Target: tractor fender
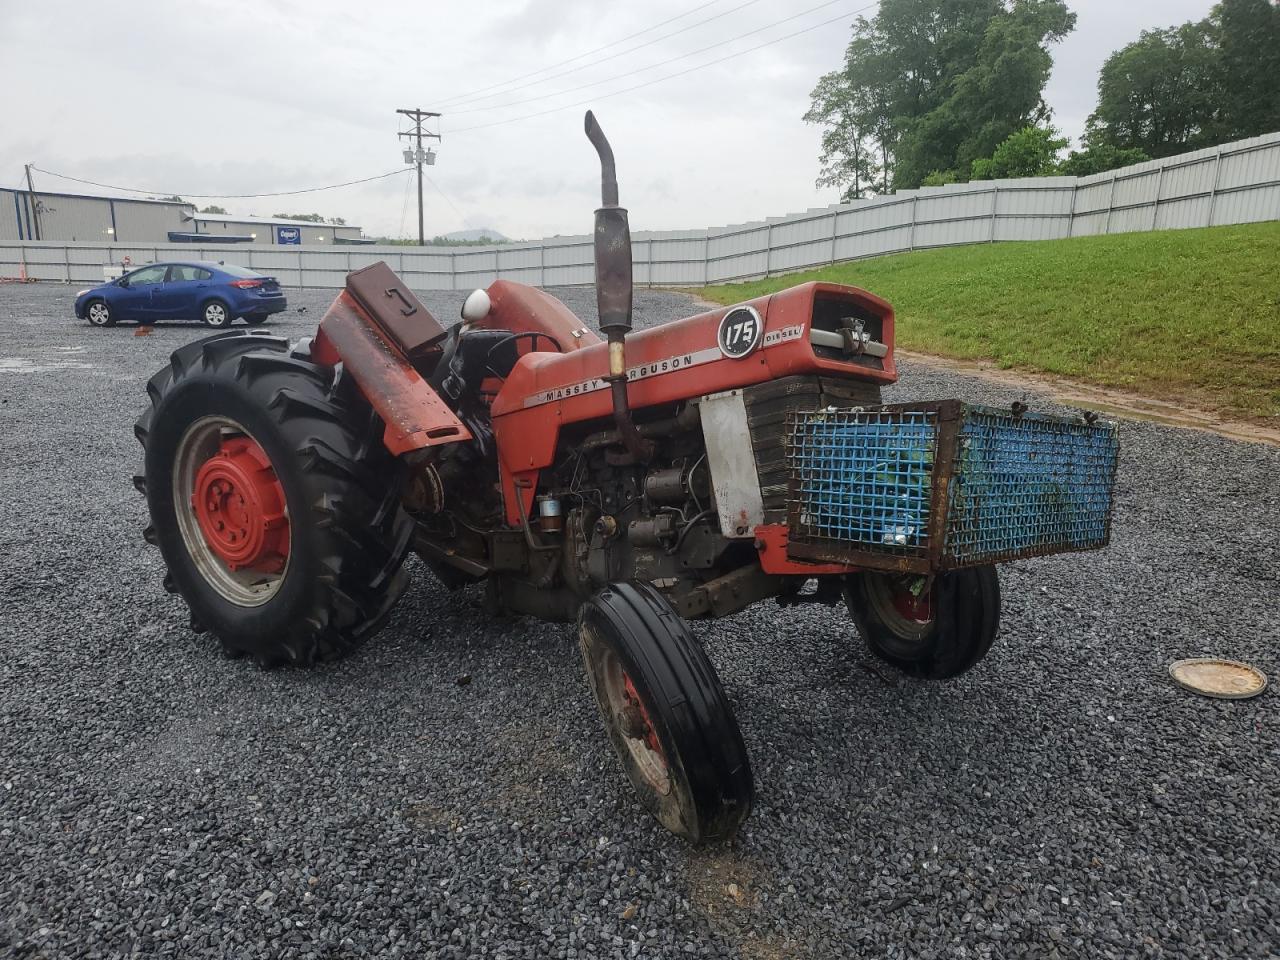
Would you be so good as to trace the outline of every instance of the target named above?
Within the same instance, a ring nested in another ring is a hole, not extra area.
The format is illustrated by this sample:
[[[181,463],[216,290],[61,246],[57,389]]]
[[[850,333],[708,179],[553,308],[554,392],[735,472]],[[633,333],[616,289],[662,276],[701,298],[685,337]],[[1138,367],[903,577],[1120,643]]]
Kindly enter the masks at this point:
[[[590,329],[561,301],[545,291],[516,282],[502,279],[493,282],[487,289],[491,305],[488,314],[474,325],[478,328],[506,330],[514,333],[535,332],[554,340],[560,353],[570,353],[600,342],[600,337]]]
[[[368,309],[352,294],[350,287],[336,298],[324,317],[311,347],[312,360],[328,366],[340,363],[385,424],[384,443],[393,455],[398,455],[439,445],[472,439],[472,434],[408,360],[391,332],[383,329],[373,320]]]

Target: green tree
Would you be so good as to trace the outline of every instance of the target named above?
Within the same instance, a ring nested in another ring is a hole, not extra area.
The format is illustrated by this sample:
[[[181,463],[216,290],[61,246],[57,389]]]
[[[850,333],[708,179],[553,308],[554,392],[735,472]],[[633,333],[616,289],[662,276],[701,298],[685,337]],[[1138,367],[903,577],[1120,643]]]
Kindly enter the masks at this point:
[[[501,245],[515,242],[508,239],[503,239],[484,237],[472,240],[452,239],[439,234],[426,241],[428,246],[467,247]],[[381,244],[415,246],[419,243],[417,239],[380,237],[375,237],[375,242]]]
[[[227,215],[228,211],[222,207],[217,205],[210,205],[199,210],[200,213],[220,215]]]
[[[279,213],[271,215],[273,219],[287,219],[317,223],[325,223],[327,219],[322,215],[317,213],[301,214],[282,214]]]
[[[921,186],[941,186],[961,182],[959,175],[956,170],[949,170],[945,171],[933,171],[923,179]]]
[[[1031,125],[1013,133],[998,146],[990,157],[975,159],[971,165],[971,179],[978,180],[1052,175],[1058,171],[1057,154],[1067,146],[1068,140],[1051,127]]]
[[[866,90],[855,90],[847,97],[843,90],[833,89],[840,79],[838,74],[828,74],[821,78],[813,96],[813,104],[804,117],[807,122],[822,124],[822,163],[815,187],[834,186],[842,188],[842,200],[861,198],[876,187],[876,176],[881,173],[881,167],[876,161],[871,125],[875,123],[874,112],[870,105],[859,100]]]
[[[342,226],[346,224],[346,220],[341,217],[333,217],[329,218],[327,222],[332,225]]]
[[[1098,81],[1099,103],[1087,123],[1085,142],[1090,147],[1104,144],[1123,149],[1140,149],[1154,159],[1220,142],[1219,110],[1223,100],[1222,72],[1218,48],[1218,28],[1212,18],[1172,28],[1142,32],[1140,38],[1112,54],[1104,63]]]
[[[1145,152],[1136,148],[1118,148],[1108,144],[1097,144],[1080,151],[1072,150],[1067,157],[1059,164],[1056,172],[1060,174],[1080,177],[1098,173],[1142,162],[1151,159]]]
[[[1267,0],[1223,0],[1212,15],[1219,23],[1222,102],[1219,119],[1221,136],[1225,139],[1237,139],[1280,130],[1280,6]]]
[[[475,239],[463,239],[451,238],[441,235],[435,235],[428,243],[434,246],[457,246],[462,247],[499,245],[512,242],[506,239],[496,239],[485,236]]]
[[[1061,39],[1074,28],[1075,17],[1061,0],[884,0],[874,19],[858,18],[842,69],[823,76],[814,89],[806,119],[827,128],[822,147],[820,183],[860,184],[865,176],[863,143],[880,168],[880,190],[918,186],[932,171],[967,170],[974,159],[989,156],[1006,137],[1029,124],[1046,121],[1049,112],[1041,97],[1052,63],[1047,45]]]

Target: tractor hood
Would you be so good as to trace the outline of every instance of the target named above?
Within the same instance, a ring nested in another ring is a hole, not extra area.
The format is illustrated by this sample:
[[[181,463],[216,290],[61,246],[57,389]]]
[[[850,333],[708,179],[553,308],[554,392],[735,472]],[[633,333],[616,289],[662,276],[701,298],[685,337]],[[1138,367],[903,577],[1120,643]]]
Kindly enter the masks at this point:
[[[863,379],[883,384],[897,381],[893,347],[893,310],[887,302],[860,288],[814,281],[753,300],[632,333],[627,340],[629,391],[632,409],[696,397],[797,374],[816,373]],[[564,422],[575,422],[609,414],[607,344],[599,342],[561,354],[544,351],[523,356],[492,403],[492,415],[498,417],[557,403],[556,417]]]
[[[695,398],[793,375],[819,373],[886,384],[897,381],[893,347],[893,310],[887,302],[859,288],[815,281],[736,305],[631,333],[626,340],[629,402],[633,410]],[[541,469],[552,462],[560,428],[568,424],[610,417],[612,408],[608,380],[608,344],[599,342],[563,353],[539,352],[523,355],[494,399],[491,412],[506,466],[513,472]]]

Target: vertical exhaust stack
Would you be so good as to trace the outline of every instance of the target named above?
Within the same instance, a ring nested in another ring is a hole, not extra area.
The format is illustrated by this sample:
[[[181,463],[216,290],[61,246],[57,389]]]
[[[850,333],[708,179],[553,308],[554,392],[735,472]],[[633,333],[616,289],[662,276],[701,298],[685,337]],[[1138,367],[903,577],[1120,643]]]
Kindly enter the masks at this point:
[[[646,461],[652,456],[653,444],[639,435],[632,418],[628,400],[625,352],[625,338],[632,325],[633,282],[631,244],[627,210],[619,206],[615,164],[612,148],[591,111],[586,111],[585,132],[600,157],[602,180],[602,206],[595,211],[594,245],[595,277],[600,329],[607,336],[609,352],[609,372],[606,380],[610,383],[615,424],[621,441],[628,451],[640,461]]]

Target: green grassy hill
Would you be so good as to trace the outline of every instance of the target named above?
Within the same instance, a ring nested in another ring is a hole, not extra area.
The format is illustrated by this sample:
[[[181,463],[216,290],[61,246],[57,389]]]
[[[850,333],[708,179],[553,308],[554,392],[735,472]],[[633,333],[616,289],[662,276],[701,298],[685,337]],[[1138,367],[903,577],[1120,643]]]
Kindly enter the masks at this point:
[[[861,286],[889,300],[896,308],[898,345],[906,349],[960,359],[989,359],[1001,367],[1048,373],[1248,418],[1280,417],[1280,221],[1250,225],[960,247],[889,256],[754,282],[707,287],[694,292],[717,303],[735,303],[808,280],[819,279]]]

